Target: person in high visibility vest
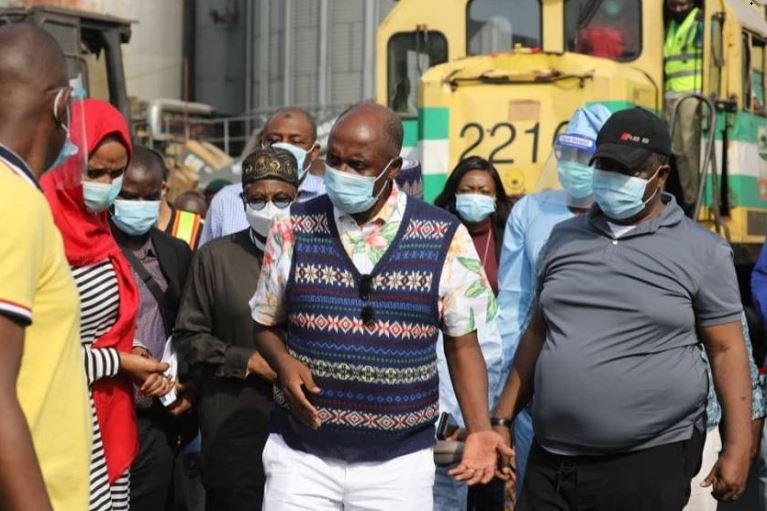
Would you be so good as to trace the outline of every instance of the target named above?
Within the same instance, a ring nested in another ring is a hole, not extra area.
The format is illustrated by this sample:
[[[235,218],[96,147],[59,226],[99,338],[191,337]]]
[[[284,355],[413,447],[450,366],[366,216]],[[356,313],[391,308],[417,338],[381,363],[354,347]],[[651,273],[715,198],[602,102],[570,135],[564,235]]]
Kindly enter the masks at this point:
[[[167,233],[186,242],[192,250],[196,250],[199,244],[200,237],[204,223],[201,214],[174,208],[171,208],[171,215],[168,223],[164,230]]]
[[[702,92],[703,60],[703,9],[695,6],[693,0],[666,0],[667,20],[666,35],[664,45],[664,115],[669,123],[678,102],[685,94]],[[689,100],[682,103],[677,115],[672,142],[672,153],[674,157],[685,209],[689,211],[695,205],[699,186],[700,142],[701,134],[698,110],[700,105],[695,101]]]

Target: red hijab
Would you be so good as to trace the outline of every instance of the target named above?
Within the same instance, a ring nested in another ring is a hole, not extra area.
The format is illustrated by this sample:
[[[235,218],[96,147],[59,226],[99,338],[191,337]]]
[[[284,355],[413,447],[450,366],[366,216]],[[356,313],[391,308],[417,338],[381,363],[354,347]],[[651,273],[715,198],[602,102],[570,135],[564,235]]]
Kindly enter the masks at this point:
[[[131,352],[133,344],[138,306],[138,290],[129,264],[112,236],[106,212],[95,214],[85,210],[81,180],[82,167],[66,163],[46,173],[41,180],[41,185],[50,204],[54,220],[62,235],[67,259],[71,266],[77,267],[111,261],[117,277],[119,296],[118,318],[112,328],[93,343],[94,348],[114,347],[121,352]],[[138,448],[132,383],[123,375],[110,378],[103,378],[93,383],[92,393],[105,451],[110,485],[130,467]],[[120,112],[107,102],[90,99],[73,106],[71,140],[79,147],[85,147],[88,155],[92,155],[103,140],[109,136],[115,136],[126,149],[130,158],[132,146],[126,121]],[[78,133],[84,133],[84,141],[78,140]]]

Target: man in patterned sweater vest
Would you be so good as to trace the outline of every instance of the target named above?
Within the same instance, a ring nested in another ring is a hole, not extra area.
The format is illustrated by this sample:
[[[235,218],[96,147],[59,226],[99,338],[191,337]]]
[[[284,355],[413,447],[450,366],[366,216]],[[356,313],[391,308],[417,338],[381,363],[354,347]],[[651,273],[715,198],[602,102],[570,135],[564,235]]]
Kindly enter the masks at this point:
[[[279,219],[270,232],[257,291],[251,303],[259,350],[278,374],[271,434],[262,455],[267,478],[263,509],[267,511],[305,509],[429,510],[432,506],[434,423],[437,414],[438,384],[435,343],[440,329],[444,332],[446,359],[469,432],[461,464],[451,474],[472,484],[492,479],[498,453],[510,454],[491,427],[488,410],[486,369],[476,336],[476,325],[495,316],[496,305],[468,232],[455,217],[399,191],[394,181],[401,165],[402,126],[394,111],[366,102],[341,114],[330,135],[324,179],[328,195],[292,207],[289,218]],[[280,326],[288,331],[285,341],[280,335]]]

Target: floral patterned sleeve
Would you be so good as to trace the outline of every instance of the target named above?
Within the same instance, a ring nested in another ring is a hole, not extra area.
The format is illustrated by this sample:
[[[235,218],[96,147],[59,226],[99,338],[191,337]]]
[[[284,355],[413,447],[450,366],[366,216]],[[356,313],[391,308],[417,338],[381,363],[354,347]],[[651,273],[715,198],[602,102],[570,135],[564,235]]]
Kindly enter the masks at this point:
[[[478,326],[493,320],[497,313],[497,304],[472,240],[466,229],[462,224],[457,230],[448,250],[439,285],[440,307],[444,334],[451,337],[456,337],[468,334],[476,330]]]
[[[265,247],[263,260],[259,280],[255,294],[249,303],[254,321],[265,326],[276,326],[284,323],[287,318],[285,299],[285,290],[290,271],[294,249],[294,238],[291,217],[285,217],[277,220],[269,234]]]

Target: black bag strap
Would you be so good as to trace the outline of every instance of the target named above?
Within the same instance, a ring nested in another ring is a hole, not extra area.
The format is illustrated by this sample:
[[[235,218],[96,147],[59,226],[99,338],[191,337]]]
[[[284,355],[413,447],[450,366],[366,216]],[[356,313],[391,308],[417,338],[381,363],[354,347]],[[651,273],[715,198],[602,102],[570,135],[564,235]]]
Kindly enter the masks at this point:
[[[133,252],[128,249],[121,247],[124,255],[128,260],[133,268],[145,284],[157,302],[160,310],[160,312],[167,335],[172,331],[173,326],[170,321],[169,304],[165,294],[147,269],[138,259]]]

